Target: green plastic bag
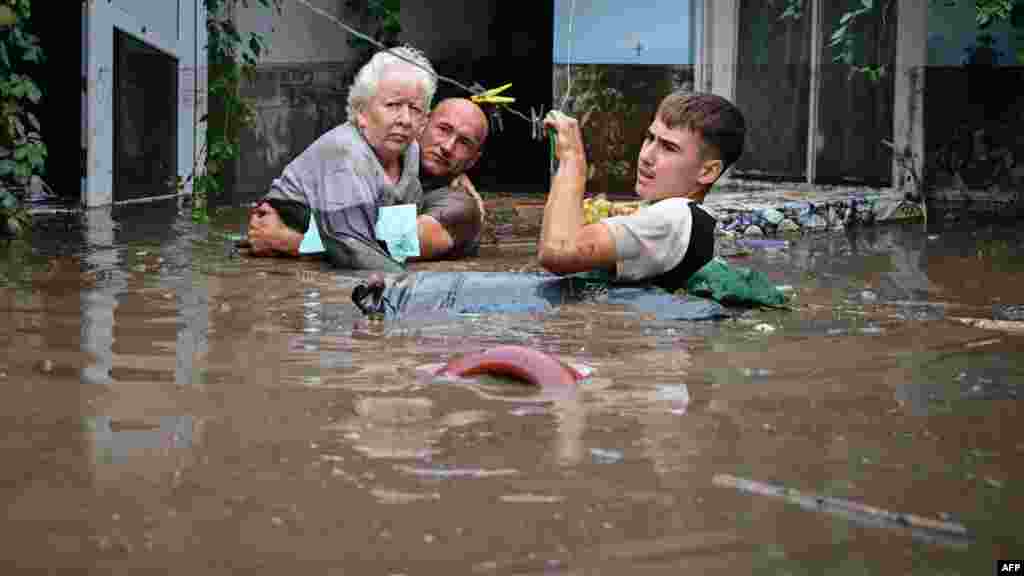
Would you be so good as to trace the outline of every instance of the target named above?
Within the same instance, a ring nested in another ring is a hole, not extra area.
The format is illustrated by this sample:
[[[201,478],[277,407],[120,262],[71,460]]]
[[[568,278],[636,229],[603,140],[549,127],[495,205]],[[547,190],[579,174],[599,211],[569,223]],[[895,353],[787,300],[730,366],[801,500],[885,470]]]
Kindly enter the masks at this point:
[[[745,268],[731,266],[720,258],[716,257],[690,277],[685,287],[686,292],[693,295],[709,298],[725,305],[738,306],[765,306],[778,307],[786,305],[788,299],[786,295],[777,289],[763,273]]]

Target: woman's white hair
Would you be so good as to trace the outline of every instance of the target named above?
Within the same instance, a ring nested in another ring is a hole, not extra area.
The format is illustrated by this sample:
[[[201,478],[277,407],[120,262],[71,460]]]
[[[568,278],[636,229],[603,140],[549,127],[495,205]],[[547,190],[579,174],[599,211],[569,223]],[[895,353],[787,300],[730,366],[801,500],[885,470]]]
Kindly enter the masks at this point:
[[[357,112],[363,110],[377,92],[380,80],[385,70],[394,65],[402,65],[404,69],[403,73],[408,79],[416,81],[421,87],[424,95],[423,110],[428,111],[436,90],[436,76],[433,68],[424,54],[415,48],[407,45],[377,52],[358,72],[350,88],[347,100],[347,112],[349,119],[354,119]]]

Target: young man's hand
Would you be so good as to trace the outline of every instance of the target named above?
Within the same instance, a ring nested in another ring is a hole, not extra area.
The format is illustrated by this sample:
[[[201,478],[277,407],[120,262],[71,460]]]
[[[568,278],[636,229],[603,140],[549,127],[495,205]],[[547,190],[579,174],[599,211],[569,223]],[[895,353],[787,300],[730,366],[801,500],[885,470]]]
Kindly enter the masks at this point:
[[[544,118],[544,127],[556,130],[555,154],[559,162],[574,161],[585,161],[585,153],[580,126],[576,119],[556,110],[552,110]]]
[[[560,164],[553,177],[544,212],[538,254],[538,260],[545,269],[556,274],[568,274],[593,270],[615,270],[617,259],[615,242],[608,227],[602,223],[586,225],[583,210],[584,187],[586,183],[587,167],[581,131],[577,120],[557,111],[550,111],[544,120],[544,125],[556,131],[555,151]]]
[[[282,221],[279,214],[269,203],[264,201],[259,203],[250,210],[248,228],[249,251],[251,256],[267,256],[280,255],[299,256],[298,248],[301,243],[302,235],[296,231],[289,228]]]

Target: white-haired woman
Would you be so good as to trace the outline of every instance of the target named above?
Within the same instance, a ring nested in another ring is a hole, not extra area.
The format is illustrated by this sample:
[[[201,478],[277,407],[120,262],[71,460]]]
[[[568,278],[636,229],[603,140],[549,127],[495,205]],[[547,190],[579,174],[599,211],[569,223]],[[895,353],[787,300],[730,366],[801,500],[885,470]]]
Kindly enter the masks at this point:
[[[418,51],[408,46],[376,53],[358,72],[350,88],[347,104],[348,120],[324,134],[286,166],[281,176],[273,181],[266,198],[251,212],[248,237],[253,255],[298,254],[299,245],[309,223],[312,210],[329,259],[338,267],[400,270],[401,266],[390,258],[384,245],[376,240],[374,229],[379,207],[417,202],[422,194],[419,178],[419,149],[416,140],[425,124],[436,87],[435,75],[429,61]]]

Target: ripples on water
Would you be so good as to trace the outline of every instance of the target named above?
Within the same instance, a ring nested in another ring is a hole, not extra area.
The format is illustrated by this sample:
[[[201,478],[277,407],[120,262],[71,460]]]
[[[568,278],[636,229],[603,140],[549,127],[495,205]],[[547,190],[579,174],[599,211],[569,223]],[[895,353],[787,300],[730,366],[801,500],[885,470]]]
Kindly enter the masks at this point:
[[[661,322],[622,307],[582,302],[548,314],[423,317],[376,324],[360,317],[347,298],[361,276],[328,271],[315,262],[246,259],[230,248],[241,214],[227,214],[208,227],[194,225],[174,211],[151,206],[47,219],[30,243],[7,244],[0,259],[4,357],[0,362],[8,542],[2,557],[24,567],[95,567],[125,573],[160,566],[190,573],[214,572],[213,566],[265,570],[369,566],[372,573],[562,573],[701,572],[902,573],[933,569],[972,574],[1019,550],[1023,435],[1016,420],[1022,334],[963,326],[950,317],[1018,318],[1021,242],[1015,228],[984,227],[938,230],[893,226],[793,239],[786,246],[746,247],[732,263],[758,268],[796,294],[791,311],[749,311],[732,320],[707,323]],[[710,484],[717,472],[767,481],[898,511],[961,520],[977,538],[966,550],[918,542],[899,530],[864,526]],[[441,381],[425,376],[422,367],[499,342],[530,345],[594,369],[579,389],[552,396],[493,380]],[[418,269],[537,270],[528,250],[457,263],[416,265]]]

